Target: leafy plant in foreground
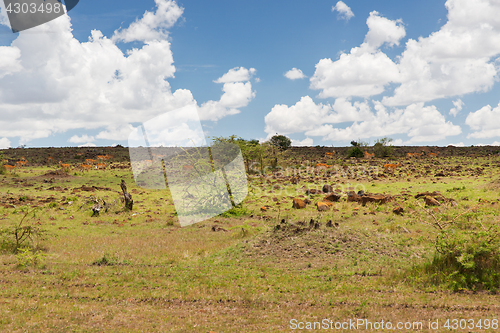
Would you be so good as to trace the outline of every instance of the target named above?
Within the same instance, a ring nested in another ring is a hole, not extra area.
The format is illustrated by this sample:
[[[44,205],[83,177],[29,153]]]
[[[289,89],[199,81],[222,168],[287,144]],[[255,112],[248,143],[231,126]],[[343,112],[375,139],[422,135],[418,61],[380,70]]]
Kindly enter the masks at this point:
[[[460,217],[467,215],[471,211],[475,211],[478,207],[474,207],[447,221],[442,221],[442,218],[437,218],[432,212],[427,211],[434,221],[431,225],[438,230],[435,245],[436,251],[432,260],[421,267],[417,267],[413,269],[414,280],[421,279],[420,273],[424,272],[423,281],[433,285],[444,285],[451,290],[456,291],[464,289],[498,291],[500,287],[500,229],[495,221],[488,227],[477,221],[469,222],[467,228],[461,223],[457,223]]]
[[[22,249],[27,248],[37,250],[41,249],[40,242],[46,240],[47,231],[35,225],[26,225],[25,223],[26,217],[32,213],[34,218],[36,211],[27,211],[24,215],[19,223],[12,226],[4,228],[0,230],[1,244],[1,249],[13,253],[18,253]]]

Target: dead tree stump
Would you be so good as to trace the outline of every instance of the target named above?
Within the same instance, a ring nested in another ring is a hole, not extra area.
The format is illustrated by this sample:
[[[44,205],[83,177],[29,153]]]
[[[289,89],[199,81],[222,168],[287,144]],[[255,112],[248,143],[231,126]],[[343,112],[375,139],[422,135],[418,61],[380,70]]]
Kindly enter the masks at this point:
[[[127,192],[127,187],[125,182],[122,178],[121,184],[120,185],[123,192],[125,203],[125,208],[129,210],[132,210],[133,208],[133,200],[131,194]]]

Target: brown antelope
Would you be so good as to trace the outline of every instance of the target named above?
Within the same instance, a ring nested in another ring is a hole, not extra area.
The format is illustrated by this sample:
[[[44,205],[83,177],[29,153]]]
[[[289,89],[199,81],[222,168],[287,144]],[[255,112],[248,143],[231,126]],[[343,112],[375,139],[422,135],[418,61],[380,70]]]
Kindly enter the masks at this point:
[[[54,158],[52,156],[48,156],[47,162],[50,164],[54,163]]]
[[[86,164],[82,164],[79,166],[82,171],[87,171],[87,172],[93,167],[90,165]]]
[[[431,157],[437,157],[438,155],[438,153],[433,153],[432,152],[428,153],[428,156]]]
[[[27,161],[25,160],[21,160],[16,162],[16,166],[21,167],[26,165],[27,163]]]
[[[15,166],[9,165],[4,165],[5,170],[11,172],[15,169]]]
[[[64,170],[69,170],[70,168],[70,164],[63,164],[60,160],[59,163],[60,167]]]
[[[86,163],[91,165],[95,163],[96,161],[97,163],[97,160],[91,159],[86,159]]]
[[[107,164],[105,163],[98,163],[97,165],[97,169],[106,169]]]
[[[400,166],[400,163],[396,163],[398,164],[385,164],[384,167],[384,172],[389,171],[387,170],[391,170],[392,175],[393,174],[396,168]]]
[[[333,157],[335,155],[335,151],[331,151],[333,152],[327,152],[325,153],[325,157]]]
[[[364,153],[364,157],[367,158],[372,158],[374,157],[374,153],[371,153],[371,154],[365,151]]]

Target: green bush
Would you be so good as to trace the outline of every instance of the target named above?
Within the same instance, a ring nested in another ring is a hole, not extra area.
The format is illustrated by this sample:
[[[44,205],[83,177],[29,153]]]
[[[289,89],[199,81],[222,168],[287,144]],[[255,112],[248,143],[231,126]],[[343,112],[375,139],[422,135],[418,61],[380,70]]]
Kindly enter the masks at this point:
[[[39,250],[43,248],[41,243],[47,239],[48,232],[36,225],[29,225],[24,223],[26,218],[29,214],[33,214],[34,218],[36,211],[27,211],[20,222],[9,227],[4,227],[0,229],[0,250],[10,252],[15,254],[22,250],[27,249]]]
[[[17,254],[16,253],[16,258],[18,262],[17,267],[20,268],[27,268],[31,266],[41,268],[45,267],[44,259],[47,255],[38,250],[34,251],[29,248],[23,248],[19,250]]]
[[[393,155],[393,147],[392,147],[388,145],[393,140],[389,138],[383,138],[375,142],[373,152],[374,150],[375,157],[379,158],[390,157]]]
[[[364,157],[364,153],[361,149],[357,147],[354,147],[350,149],[347,154],[348,157],[353,157],[360,158]]]
[[[432,261],[424,265],[423,270],[425,274],[424,280],[433,285],[444,285],[448,288],[456,291],[464,289],[477,290],[487,290],[497,292],[500,288],[500,245],[499,230],[490,228],[486,230],[462,230],[455,228],[448,228],[440,232],[436,240],[436,252]]]
[[[251,214],[251,212],[241,204],[239,204],[227,211],[220,214],[220,216],[228,218],[231,217],[236,216],[240,216],[247,215]]]

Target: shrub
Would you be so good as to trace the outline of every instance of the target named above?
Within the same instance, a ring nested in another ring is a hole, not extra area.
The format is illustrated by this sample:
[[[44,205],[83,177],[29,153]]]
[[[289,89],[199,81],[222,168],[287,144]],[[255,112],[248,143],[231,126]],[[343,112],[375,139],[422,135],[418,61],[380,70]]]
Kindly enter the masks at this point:
[[[229,210],[224,212],[220,214],[220,216],[228,218],[230,217],[237,216],[249,215],[250,213],[250,211],[241,204],[239,204]]]
[[[37,250],[41,249],[41,241],[46,240],[47,235],[47,231],[35,225],[28,225],[24,224],[26,217],[33,212],[33,217],[35,217],[35,212],[28,211],[23,217],[19,223],[12,226],[0,229],[0,248],[4,251],[15,253],[18,253],[21,249],[25,249],[27,248]]]
[[[17,267],[20,268],[26,268],[31,266],[35,267],[44,268],[45,266],[44,262],[45,254],[38,250],[34,251],[29,248],[22,248],[17,252],[16,258],[18,262]]]
[[[388,145],[393,140],[390,138],[385,137],[376,141],[374,145],[374,153],[377,158],[380,158],[389,157],[393,155],[393,149],[392,147]]]
[[[436,242],[436,253],[432,261],[424,266],[424,271],[430,276],[431,280],[434,284],[444,284],[449,288],[455,291],[463,289],[499,291],[500,287],[500,242],[498,230],[461,230],[453,228],[442,231],[438,236]]]
[[[287,137],[283,135],[275,135],[270,139],[270,143],[274,146],[279,148],[278,149],[283,151],[288,149],[291,145],[291,140]]]
[[[479,222],[476,214],[477,206],[455,216],[454,218],[443,221],[444,215],[438,218],[432,212],[427,211],[434,220],[434,223],[429,223],[438,230],[435,245],[436,251],[432,260],[420,266],[415,266],[410,275],[411,280],[437,286],[442,285],[455,291],[463,289],[478,290],[486,290],[497,292],[500,288],[500,229],[494,221],[489,227],[484,225],[485,221]]]
[[[348,154],[348,157],[353,157],[360,158],[364,157],[364,153],[361,149],[357,147],[354,147],[350,149],[347,154]]]

